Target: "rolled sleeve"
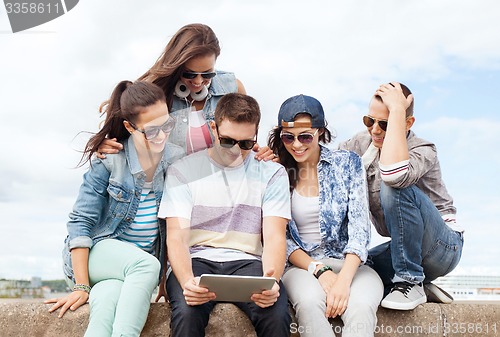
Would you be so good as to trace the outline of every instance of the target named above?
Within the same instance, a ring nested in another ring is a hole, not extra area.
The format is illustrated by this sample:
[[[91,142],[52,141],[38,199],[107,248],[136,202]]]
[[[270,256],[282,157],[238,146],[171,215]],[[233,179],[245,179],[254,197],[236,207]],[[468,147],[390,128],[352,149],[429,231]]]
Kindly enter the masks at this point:
[[[368,256],[368,251],[366,247],[366,246],[352,244],[348,244],[343,251],[344,256],[347,254],[353,254],[359,257],[362,263],[365,264]]]
[[[401,170],[403,174],[398,174],[391,179],[387,179],[392,175],[385,174],[381,170],[381,177],[388,186],[395,188],[405,188],[416,184],[431,168],[435,166],[437,159],[437,153],[434,144],[424,143],[412,146],[409,149],[409,159],[406,169]],[[394,170],[394,167],[384,167],[379,165],[379,169],[390,169]],[[397,163],[397,165],[405,164],[404,163]]]
[[[69,241],[69,250],[71,250],[75,248],[90,248],[93,246],[93,242],[91,238],[87,236],[79,236]]]

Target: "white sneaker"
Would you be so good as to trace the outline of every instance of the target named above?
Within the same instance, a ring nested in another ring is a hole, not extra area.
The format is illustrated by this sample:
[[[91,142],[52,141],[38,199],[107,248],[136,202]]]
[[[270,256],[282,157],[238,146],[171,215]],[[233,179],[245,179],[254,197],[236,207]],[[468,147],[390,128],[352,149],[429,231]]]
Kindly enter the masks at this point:
[[[381,302],[381,306],[385,308],[399,310],[412,310],[420,304],[426,303],[427,299],[422,283],[417,284],[413,284],[406,282],[396,282],[391,291]]]
[[[448,293],[441,288],[436,285],[432,283],[426,283],[428,284],[424,284],[424,289],[425,293],[427,296],[427,302],[442,303],[449,304],[453,302],[453,297]]]

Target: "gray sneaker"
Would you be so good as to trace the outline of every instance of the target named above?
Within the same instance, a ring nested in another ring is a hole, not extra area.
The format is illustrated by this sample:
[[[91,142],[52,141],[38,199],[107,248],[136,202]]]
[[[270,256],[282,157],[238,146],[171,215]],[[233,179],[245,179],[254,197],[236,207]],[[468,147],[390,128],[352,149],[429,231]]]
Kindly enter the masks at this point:
[[[381,302],[381,306],[385,308],[399,310],[412,310],[420,304],[426,303],[427,301],[426,295],[423,288],[422,283],[417,284],[413,284],[406,282],[396,282],[391,291]]]
[[[428,302],[449,304],[453,302],[453,297],[448,293],[441,288],[436,285],[432,283],[428,283],[424,284],[424,290],[427,297]]]

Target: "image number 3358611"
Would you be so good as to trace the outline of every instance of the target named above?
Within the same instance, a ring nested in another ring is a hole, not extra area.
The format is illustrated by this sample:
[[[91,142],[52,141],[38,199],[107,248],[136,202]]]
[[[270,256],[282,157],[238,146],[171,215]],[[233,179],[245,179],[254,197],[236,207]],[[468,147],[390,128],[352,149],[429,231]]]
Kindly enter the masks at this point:
[[[65,14],[72,9],[78,4],[79,0],[3,0],[13,33],[21,31],[35,27],[55,19]]]

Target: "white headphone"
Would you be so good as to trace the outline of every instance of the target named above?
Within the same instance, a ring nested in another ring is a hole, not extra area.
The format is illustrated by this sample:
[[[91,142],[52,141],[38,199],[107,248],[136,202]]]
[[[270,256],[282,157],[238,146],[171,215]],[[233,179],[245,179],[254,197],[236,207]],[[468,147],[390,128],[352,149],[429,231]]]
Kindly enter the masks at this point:
[[[174,93],[177,97],[182,98],[187,98],[190,94],[195,101],[201,101],[205,99],[207,97],[208,93],[208,86],[204,85],[200,91],[196,93],[192,93],[189,89],[182,81],[178,81],[175,87],[175,89]]]

